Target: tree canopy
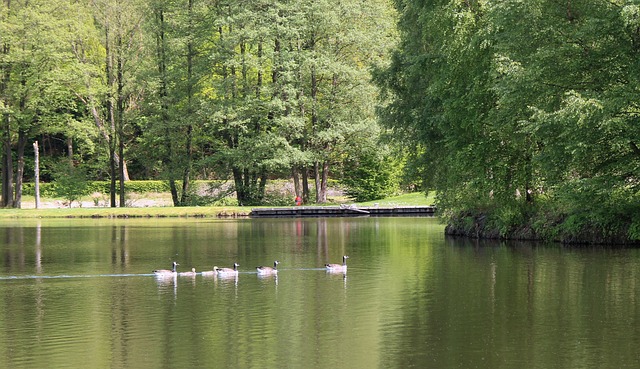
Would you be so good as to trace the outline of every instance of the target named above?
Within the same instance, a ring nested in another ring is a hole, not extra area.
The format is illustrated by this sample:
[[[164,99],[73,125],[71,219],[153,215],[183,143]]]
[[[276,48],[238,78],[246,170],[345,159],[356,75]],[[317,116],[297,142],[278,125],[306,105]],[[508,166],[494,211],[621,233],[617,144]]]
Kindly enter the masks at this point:
[[[378,75],[379,84],[383,87],[388,104],[383,110],[384,121],[397,135],[410,144],[423,173],[425,188],[437,191],[439,207],[452,221],[462,214],[483,213],[500,235],[507,236],[525,222],[532,228],[527,232],[551,238],[592,240],[614,238],[624,241],[640,240],[640,172],[638,82],[638,63],[640,55],[640,8],[635,1],[581,0],[564,1],[546,0],[467,1],[449,0],[431,1],[397,0],[396,4],[400,17],[401,44],[393,56],[391,65]]]
[[[315,0],[246,1],[242,0],[1,0],[0,5],[0,108],[3,149],[2,206],[19,206],[21,182],[25,172],[25,156],[30,157],[28,141],[42,141],[44,167],[52,171],[60,156],[67,156],[69,165],[85,167],[79,172],[96,179],[111,179],[111,206],[124,206],[124,181],[130,178],[162,178],[169,182],[175,206],[191,204],[194,195],[189,183],[195,178],[231,179],[240,205],[261,204],[268,178],[293,177],[297,191],[307,201],[325,202],[327,182],[331,173],[343,173],[340,168],[361,150],[350,142],[361,140],[368,147],[378,140],[380,131],[375,111],[378,90],[371,80],[371,68],[385,63],[396,40],[394,9],[388,0],[359,1]],[[311,194],[309,181],[315,181],[316,192]],[[56,177],[45,173],[44,180]]]

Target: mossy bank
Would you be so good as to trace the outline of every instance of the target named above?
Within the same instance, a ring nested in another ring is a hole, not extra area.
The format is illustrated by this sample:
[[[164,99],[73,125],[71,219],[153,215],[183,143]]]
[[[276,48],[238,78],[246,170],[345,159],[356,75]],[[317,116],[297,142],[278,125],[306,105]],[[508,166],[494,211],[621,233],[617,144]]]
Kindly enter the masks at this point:
[[[640,246],[640,236],[632,216],[618,217],[616,222],[602,222],[599,218],[580,217],[575,214],[553,214],[540,212],[528,214],[521,214],[517,221],[512,218],[506,219],[503,214],[487,211],[464,211],[447,218],[445,234],[451,236],[460,236],[477,239],[494,239],[525,240],[555,242],[571,245],[609,245]]]

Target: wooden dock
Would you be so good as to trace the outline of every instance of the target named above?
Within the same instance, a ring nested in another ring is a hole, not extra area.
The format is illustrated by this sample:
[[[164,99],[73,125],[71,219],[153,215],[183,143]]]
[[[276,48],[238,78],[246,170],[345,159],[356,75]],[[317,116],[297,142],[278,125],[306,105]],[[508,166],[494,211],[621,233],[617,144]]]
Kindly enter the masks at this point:
[[[344,205],[340,206],[303,206],[270,208],[253,208],[250,214],[251,217],[334,217],[357,216],[434,216],[436,210],[435,206],[412,206],[380,207],[376,206],[370,207],[358,207],[353,205],[347,206]]]

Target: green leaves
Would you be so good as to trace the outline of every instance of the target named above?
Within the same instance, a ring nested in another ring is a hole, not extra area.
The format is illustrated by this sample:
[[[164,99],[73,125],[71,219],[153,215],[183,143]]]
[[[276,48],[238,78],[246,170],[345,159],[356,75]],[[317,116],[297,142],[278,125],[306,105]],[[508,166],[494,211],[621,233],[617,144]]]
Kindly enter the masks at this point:
[[[453,212],[476,207],[490,208],[511,207],[513,202],[528,202],[540,195],[558,202],[567,201],[571,208],[594,209],[596,203],[609,203],[613,192],[620,208],[625,208],[638,190],[640,159],[637,148],[639,115],[637,98],[640,19],[637,4],[627,1],[620,4],[607,1],[574,1],[561,3],[545,0],[496,2],[464,2],[454,1],[432,2],[404,1],[398,8],[401,13],[402,44],[390,67],[381,76],[380,81],[391,100],[384,112],[387,124],[425,148],[425,180],[429,187],[438,190],[441,209]],[[501,218],[520,219],[511,215]],[[610,214],[618,213],[612,206]]]

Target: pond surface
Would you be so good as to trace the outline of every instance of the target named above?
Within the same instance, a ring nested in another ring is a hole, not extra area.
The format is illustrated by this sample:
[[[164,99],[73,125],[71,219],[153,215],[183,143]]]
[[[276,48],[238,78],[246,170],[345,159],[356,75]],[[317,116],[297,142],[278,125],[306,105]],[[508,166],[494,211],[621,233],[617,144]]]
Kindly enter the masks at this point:
[[[48,220],[5,221],[0,227],[0,354],[3,368],[206,368],[222,367],[259,368],[639,368],[640,364],[640,252],[632,249],[568,248],[517,243],[481,243],[444,238],[442,225],[434,218],[312,218],[296,219],[210,220],[206,219]],[[173,260],[180,262],[179,271],[240,264],[238,278],[189,277],[157,278],[150,271],[170,267]],[[326,272],[322,266],[328,262],[339,263],[343,255],[349,255],[347,274]],[[255,266],[272,265],[274,260],[280,260],[278,278],[257,276]]]

